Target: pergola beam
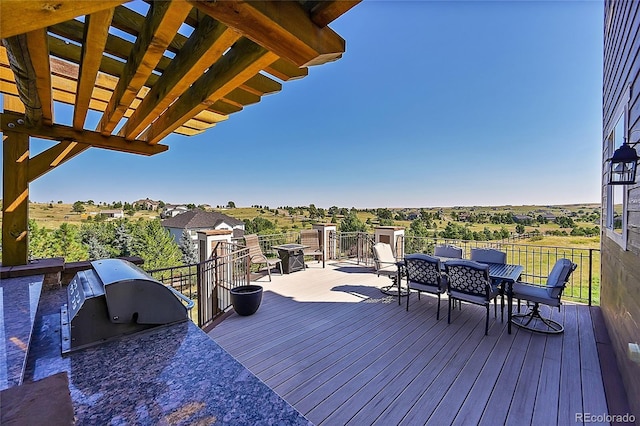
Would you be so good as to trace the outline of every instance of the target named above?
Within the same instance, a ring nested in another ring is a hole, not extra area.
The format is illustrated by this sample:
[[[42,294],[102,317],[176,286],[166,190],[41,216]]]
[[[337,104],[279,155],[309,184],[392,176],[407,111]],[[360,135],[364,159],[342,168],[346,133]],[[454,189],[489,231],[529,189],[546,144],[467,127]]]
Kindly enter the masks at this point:
[[[189,3],[182,1],[163,2],[151,2],[152,9],[145,21],[145,25],[136,41],[106,110],[98,126],[99,132],[104,135],[110,135],[150,75],[190,11],[192,7]]]
[[[35,84],[41,107],[41,119],[45,125],[49,125],[53,123],[53,104],[51,82],[51,75],[46,28],[31,31],[26,34],[28,50],[28,54],[35,74]]]
[[[75,103],[73,122],[73,127],[78,130],[83,129],[85,121],[102,58],[102,54],[109,32],[109,26],[113,17],[114,9],[107,9],[102,11],[97,12],[86,17],[85,32],[85,38],[87,42],[83,44],[78,75],[77,92]]]
[[[262,0],[252,1],[230,0],[225,1],[205,0],[189,0],[198,9],[228,26],[236,29],[248,38],[279,56],[287,59],[300,67],[305,66],[318,65],[338,59],[345,51],[345,41],[336,33],[328,27],[320,27],[313,22],[308,14],[298,2],[292,1],[284,1]]]
[[[209,17],[206,17],[185,44],[182,51],[174,59],[130,118],[119,134],[129,139],[134,139],[152,122],[154,117],[158,115],[168,107],[215,62],[242,36],[236,31],[226,27]]]
[[[151,145],[142,141],[128,141],[122,137],[114,136],[106,137],[97,132],[85,130],[78,130],[68,126],[60,125],[55,124],[51,126],[28,126],[20,115],[5,112],[0,115],[0,128],[3,132],[7,131],[25,134],[35,137],[60,141],[73,141],[88,145],[93,147],[149,156],[163,152],[167,150],[169,146],[163,145]]]
[[[177,128],[191,117],[212,105],[277,59],[276,55],[251,41],[243,38],[239,41],[197,81],[153,123],[143,137],[150,143],[156,143]]]
[[[77,142],[69,141],[62,141],[46,150],[33,157],[30,157],[28,171],[28,183],[32,182],[39,177],[54,169],[59,165],[67,161],[90,148],[90,146],[85,144],[81,144]]]
[[[46,1],[18,0],[1,0],[0,5],[0,39],[43,28],[81,16],[94,13],[101,10],[113,8],[130,0],[111,0],[89,1],[66,0]]]
[[[345,13],[356,5],[362,1],[360,0],[340,0],[336,1],[319,1],[310,11],[311,20],[320,27],[324,27]]]
[[[28,211],[29,197],[28,174],[29,150],[29,135],[21,133],[3,130],[3,178],[2,211],[3,215],[2,230],[2,266],[10,266],[26,264],[28,260]]]

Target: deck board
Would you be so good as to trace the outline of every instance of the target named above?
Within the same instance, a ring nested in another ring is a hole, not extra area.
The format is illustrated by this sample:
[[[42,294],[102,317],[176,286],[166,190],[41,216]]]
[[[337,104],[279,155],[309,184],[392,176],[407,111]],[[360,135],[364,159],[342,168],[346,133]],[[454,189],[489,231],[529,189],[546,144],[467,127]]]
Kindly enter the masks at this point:
[[[285,276],[274,275],[272,282],[257,281],[265,288],[263,303],[257,313],[248,317],[230,316],[209,332],[210,336],[315,424],[383,425],[398,424],[567,424],[575,422],[575,413],[606,413],[606,403],[589,307],[567,304],[559,311],[542,311],[565,323],[566,332],[557,336],[540,335],[514,327],[510,336],[505,325],[491,313],[489,335],[484,337],[484,307],[466,304],[453,312],[451,324],[447,324],[447,298],[443,297],[440,321],[436,319],[437,298],[424,294],[420,301],[413,293],[409,312],[392,297],[383,295],[378,288],[390,282],[384,277],[377,277],[368,268],[345,264],[328,264],[326,268],[312,268]]]

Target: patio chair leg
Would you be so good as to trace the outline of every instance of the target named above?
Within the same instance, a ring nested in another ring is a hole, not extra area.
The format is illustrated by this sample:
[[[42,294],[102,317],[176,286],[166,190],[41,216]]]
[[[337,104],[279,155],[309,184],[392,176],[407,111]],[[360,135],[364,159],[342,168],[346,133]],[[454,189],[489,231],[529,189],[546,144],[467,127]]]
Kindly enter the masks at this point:
[[[489,306],[487,303],[486,308],[486,314],[485,331],[485,335],[488,335],[489,319]]]
[[[407,292],[408,292],[407,297],[406,311],[410,310],[409,309],[409,302],[411,291],[410,287],[409,289],[408,287]],[[419,295],[419,292],[418,293]]]
[[[437,320],[439,320],[439,315],[441,300],[441,296],[438,292],[438,299],[437,316]]]
[[[272,281],[271,276],[271,271],[270,271],[271,269],[268,263],[267,264],[267,269],[270,283]]]
[[[448,324],[450,324],[451,320],[451,307],[452,299],[450,296],[448,299]]]
[[[512,323],[517,326],[531,331],[546,334],[558,334],[563,333],[564,329],[563,325],[558,322],[546,317],[543,317],[540,313],[539,308],[539,304],[535,303],[528,313],[524,314],[519,313],[512,316]],[[541,329],[528,325],[535,319],[536,319],[543,323],[548,329]],[[527,317],[528,317],[526,322],[520,321]],[[520,319],[514,321],[515,317]]]

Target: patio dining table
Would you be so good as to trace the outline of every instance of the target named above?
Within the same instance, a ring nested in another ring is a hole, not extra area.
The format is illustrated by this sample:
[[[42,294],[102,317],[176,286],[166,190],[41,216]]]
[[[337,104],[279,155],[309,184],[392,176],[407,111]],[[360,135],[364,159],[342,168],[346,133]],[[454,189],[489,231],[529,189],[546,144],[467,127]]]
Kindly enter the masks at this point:
[[[511,264],[492,263],[482,262],[478,262],[488,265],[489,269],[489,277],[494,281],[503,283],[505,292],[508,300],[508,334],[511,334],[513,294],[513,283],[518,281],[524,269],[523,265]],[[404,265],[404,261],[400,261],[398,264],[398,294],[400,294],[401,284],[401,274],[400,270]],[[437,256],[442,262],[443,269],[445,261],[454,260],[460,260],[455,258],[439,257]],[[400,305],[400,295],[397,299]]]

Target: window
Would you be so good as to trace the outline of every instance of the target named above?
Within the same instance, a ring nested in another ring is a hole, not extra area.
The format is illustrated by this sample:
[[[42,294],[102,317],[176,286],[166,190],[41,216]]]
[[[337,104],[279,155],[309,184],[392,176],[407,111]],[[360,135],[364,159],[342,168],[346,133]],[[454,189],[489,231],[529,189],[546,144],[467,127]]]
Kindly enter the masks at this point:
[[[627,187],[624,185],[606,185],[606,222],[605,224],[607,236],[618,243],[624,249],[626,249],[626,195]],[[623,108],[619,107],[617,113],[617,119],[605,142],[605,159],[611,158],[615,150],[623,144],[626,131],[626,102]],[[605,163],[605,171],[609,172],[609,164],[607,160]],[[605,176],[605,185],[608,180],[608,176]]]

